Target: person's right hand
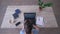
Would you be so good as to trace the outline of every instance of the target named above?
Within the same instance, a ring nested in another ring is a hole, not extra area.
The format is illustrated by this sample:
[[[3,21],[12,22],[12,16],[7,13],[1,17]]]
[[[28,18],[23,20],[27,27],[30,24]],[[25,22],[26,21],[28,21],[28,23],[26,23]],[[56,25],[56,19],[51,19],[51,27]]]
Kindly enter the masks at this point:
[[[34,28],[38,30],[40,29],[37,25],[33,25]]]

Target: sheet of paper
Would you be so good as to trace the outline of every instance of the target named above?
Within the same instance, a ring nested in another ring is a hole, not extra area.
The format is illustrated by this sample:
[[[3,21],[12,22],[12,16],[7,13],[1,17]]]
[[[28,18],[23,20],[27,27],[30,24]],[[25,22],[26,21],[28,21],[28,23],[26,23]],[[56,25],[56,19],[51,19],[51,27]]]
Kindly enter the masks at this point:
[[[36,24],[43,26],[44,24],[43,17],[38,16],[37,18],[36,16]]]

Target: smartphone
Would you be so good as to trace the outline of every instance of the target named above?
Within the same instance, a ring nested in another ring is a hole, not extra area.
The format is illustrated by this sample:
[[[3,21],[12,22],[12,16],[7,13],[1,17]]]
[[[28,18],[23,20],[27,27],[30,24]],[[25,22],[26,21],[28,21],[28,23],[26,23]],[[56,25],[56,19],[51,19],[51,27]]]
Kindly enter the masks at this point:
[[[18,26],[21,22],[18,22],[14,25]]]

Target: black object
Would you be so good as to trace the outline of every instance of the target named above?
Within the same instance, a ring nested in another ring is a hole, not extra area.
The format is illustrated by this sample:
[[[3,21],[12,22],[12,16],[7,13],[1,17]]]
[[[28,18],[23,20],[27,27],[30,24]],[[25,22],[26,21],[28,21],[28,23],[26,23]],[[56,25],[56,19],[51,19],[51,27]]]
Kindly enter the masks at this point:
[[[36,15],[36,13],[24,13],[24,18],[27,19],[35,19]]]
[[[36,25],[36,13],[24,13],[24,20],[26,20],[30,19],[32,23],[32,24]]]
[[[14,19],[18,18],[19,17],[15,12],[13,15]]]
[[[14,25],[18,26],[21,22],[18,22]]]

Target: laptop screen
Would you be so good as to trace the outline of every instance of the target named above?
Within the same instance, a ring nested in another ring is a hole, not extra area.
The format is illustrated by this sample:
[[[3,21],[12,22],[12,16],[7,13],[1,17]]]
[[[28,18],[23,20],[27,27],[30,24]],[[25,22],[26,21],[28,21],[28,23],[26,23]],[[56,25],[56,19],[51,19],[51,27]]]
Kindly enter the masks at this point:
[[[36,13],[24,13],[24,18],[27,19],[35,19],[36,15]]]

